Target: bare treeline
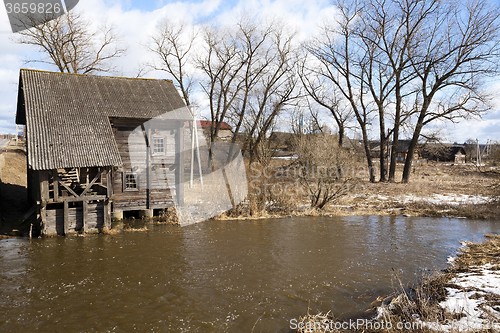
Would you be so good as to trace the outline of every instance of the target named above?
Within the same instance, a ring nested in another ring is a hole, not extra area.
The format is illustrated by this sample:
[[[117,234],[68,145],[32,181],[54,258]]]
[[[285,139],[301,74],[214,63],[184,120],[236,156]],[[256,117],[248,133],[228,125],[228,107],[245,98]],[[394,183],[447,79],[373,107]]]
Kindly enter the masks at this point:
[[[246,17],[229,27],[214,25],[206,26],[181,43],[173,35],[181,31],[169,26],[157,36],[167,36],[173,50],[190,50],[197,35],[204,49],[184,64],[185,52],[170,52],[170,60],[156,48],[152,50],[164,60],[163,66],[168,69],[175,63],[178,67],[169,71],[184,95],[189,97],[189,92],[182,87],[188,85],[179,74],[183,66],[201,70],[200,84],[210,103],[210,114],[212,122],[211,139],[215,141],[221,122],[228,121],[235,127],[234,139],[241,133],[245,133],[244,151],[253,159],[258,158],[258,148],[286,106],[294,108],[301,104],[310,105],[313,116],[318,108],[326,109],[337,125],[340,145],[342,144],[346,127],[354,125],[361,133],[371,181],[376,181],[371,142],[377,132],[380,145],[380,181],[395,181],[397,143],[403,134],[411,138],[404,169],[402,181],[408,183],[415,150],[419,139],[426,133],[422,131],[429,123],[443,120],[452,121],[480,115],[489,109],[489,99],[483,86],[487,78],[498,73],[497,63],[499,52],[499,8],[493,2],[473,0],[464,2],[436,0],[363,0],[351,1],[337,0],[338,15],[322,25],[317,36],[299,44],[296,35],[277,22],[262,22]],[[155,46],[161,45],[155,36]]]
[[[253,161],[263,158],[262,147],[271,131],[283,120],[285,111],[291,112],[306,107],[316,121],[319,110],[325,110],[337,127],[339,144],[343,144],[346,128],[354,128],[360,132],[372,183],[376,181],[371,142],[380,141],[380,181],[395,181],[397,147],[400,138],[411,138],[403,173],[402,182],[408,182],[417,143],[430,123],[479,116],[490,109],[490,97],[485,92],[484,85],[491,76],[498,74],[499,46],[499,7],[493,0],[335,0],[337,14],[319,25],[318,33],[305,41],[286,23],[276,20],[265,20],[244,16],[230,24],[214,24],[196,25],[165,21],[149,40],[148,48],[152,56],[150,68],[163,71],[173,80],[188,106],[195,100],[206,101],[211,124],[210,139],[215,142],[223,122],[229,122],[234,131],[232,141],[242,143],[242,150]],[[62,16],[60,20],[24,33],[19,42],[36,45],[45,52],[61,71],[85,73],[110,70],[109,61],[123,53],[123,48],[117,47],[114,30],[105,29],[99,40],[78,17]],[[54,35],[65,44],[51,46],[46,41]],[[57,28],[56,24],[66,24],[64,29]]]

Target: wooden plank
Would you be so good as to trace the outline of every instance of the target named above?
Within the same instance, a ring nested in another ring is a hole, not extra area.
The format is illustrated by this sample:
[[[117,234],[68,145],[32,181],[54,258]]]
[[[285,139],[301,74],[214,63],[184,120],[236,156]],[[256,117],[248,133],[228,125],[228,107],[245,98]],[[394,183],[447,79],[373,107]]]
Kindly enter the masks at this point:
[[[81,197],[75,198],[76,197],[71,197],[63,198],[62,201],[67,202],[82,202],[87,201],[85,202],[94,201],[104,200],[106,199],[106,195],[94,195],[92,196],[88,196],[80,198]]]
[[[83,201],[83,227],[82,231],[83,233],[87,233],[87,225],[89,217],[88,216],[88,203],[87,201]]]
[[[68,201],[64,201],[63,224],[64,222],[64,233],[66,236],[69,232],[69,206]]]

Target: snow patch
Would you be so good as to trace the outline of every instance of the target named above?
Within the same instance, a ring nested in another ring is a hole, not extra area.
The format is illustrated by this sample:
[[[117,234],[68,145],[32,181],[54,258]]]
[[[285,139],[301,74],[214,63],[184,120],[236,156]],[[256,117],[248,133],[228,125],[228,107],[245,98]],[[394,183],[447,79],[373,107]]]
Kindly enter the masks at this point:
[[[476,195],[458,194],[449,193],[447,194],[435,194],[429,197],[421,197],[410,195],[405,195],[394,198],[398,201],[402,203],[421,202],[426,202],[437,205],[440,204],[445,204],[457,206],[463,204],[474,204],[474,205],[487,203],[492,199],[489,197],[480,195]]]
[[[433,322],[423,323],[425,326],[437,331],[448,332],[471,332],[479,330],[496,330],[500,329],[499,318],[500,320],[500,272],[495,265],[487,264],[474,268],[472,272],[466,273],[461,273],[449,282],[455,286],[447,288],[447,296],[446,300],[438,304],[444,309],[451,314],[461,315],[461,319],[455,319],[444,324]]]

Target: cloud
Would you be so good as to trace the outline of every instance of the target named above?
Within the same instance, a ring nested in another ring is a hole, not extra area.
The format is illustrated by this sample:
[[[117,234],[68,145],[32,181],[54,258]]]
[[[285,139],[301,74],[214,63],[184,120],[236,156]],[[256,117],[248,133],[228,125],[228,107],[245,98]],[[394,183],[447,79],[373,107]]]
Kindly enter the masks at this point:
[[[105,24],[114,26],[128,47],[127,55],[115,61],[118,71],[113,75],[128,76],[136,76],[141,65],[150,61],[151,57],[145,46],[149,40],[149,36],[153,35],[159,23],[164,20],[193,22],[200,24],[214,19],[220,23],[229,25],[235,22],[243,13],[267,20],[282,20],[298,31],[298,41],[303,41],[316,33],[318,26],[325,20],[332,20],[338,12],[329,0],[256,0],[224,1],[220,0],[188,1],[171,1],[159,0],[146,3],[128,0],[86,0],[79,3],[75,10],[83,12],[93,23],[94,28],[98,28]],[[23,66],[23,60],[33,56],[34,49],[28,46],[16,44],[12,40],[8,19],[5,10],[0,10],[0,81],[0,132],[14,132],[15,109],[17,102],[17,87],[19,70]],[[448,123],[439,125],[448,140],[462,142],[471,136],[485,142],[487,138],[500,139],[500,96],[494,100],[495,108],[481,120],[463,121],[457,124]],[[196,92],[193,97],[200,102],[200,109],[206,108],[202,93]],[[148,72],[147,76],[153,78],[165,78],[165,73],[157,72]],[[500,90],[500,83],[496,83],[490,88],[493,94]],[[54,67],[37,65],[38,68],[55,70]]]

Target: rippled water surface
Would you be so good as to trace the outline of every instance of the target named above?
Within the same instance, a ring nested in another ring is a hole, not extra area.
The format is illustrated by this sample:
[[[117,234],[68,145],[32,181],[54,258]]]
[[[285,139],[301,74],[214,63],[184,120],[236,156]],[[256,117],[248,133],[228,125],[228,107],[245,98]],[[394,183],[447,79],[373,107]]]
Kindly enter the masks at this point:
[[[455,253],[462,240],[480,240],[483,234],[500,232],[500,223],[489,221],[476,222],[463,219],[386,217],[364,217],[295,218],[246,221],[212,221],[186,227],[151,225],[148,232],[32,240],[14,239],[0,241],[0,332],[30,331],[63,332],[153,331],[158,332],[253,332],[284,332],[288,332],[289,321],[305,313],[309,305],[313,311],[332,312],[337,316],[353,317],[365,310],[376,297],[392,292],[396,274],[405,283],[415,282],[426,270],[443,269],[448,256]]]

